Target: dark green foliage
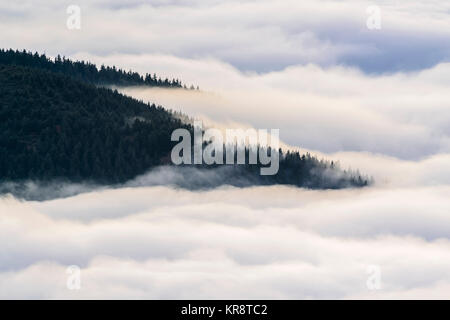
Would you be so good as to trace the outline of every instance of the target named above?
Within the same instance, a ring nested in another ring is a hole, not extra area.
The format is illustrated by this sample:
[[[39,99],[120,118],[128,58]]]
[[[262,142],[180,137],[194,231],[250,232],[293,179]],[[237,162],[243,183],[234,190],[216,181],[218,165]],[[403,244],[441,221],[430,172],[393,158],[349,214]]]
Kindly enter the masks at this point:
[[[183,127],[182,123],[161,107],[145,104],[114,91],[79,82],[65,76],[36,69],[0,65],[0,179],[44,179],[56,177],[65,177],[73,181],[87,179],[108,183],[124,181],[144,172],[151,167],[162,163],[169,154],[173,144],[169,138],[174,129]]]
[[[111,67],[103,65],[99,68],[93,63],[81,61],[72,61],[58,55],[54,61],[50,59],[43,54],[21,51],[8,50],[0,49],[0,64],[21,66],[41,69],[70,76],[78,80],[98,85],[106,85],[129,86],[141,85],[171,88],[187,88],[177,79],[162,79],[157,77],[156,74],[147,74],[143,76],[135,72],[125,71],[121,69],[117,69],[115,66]]]

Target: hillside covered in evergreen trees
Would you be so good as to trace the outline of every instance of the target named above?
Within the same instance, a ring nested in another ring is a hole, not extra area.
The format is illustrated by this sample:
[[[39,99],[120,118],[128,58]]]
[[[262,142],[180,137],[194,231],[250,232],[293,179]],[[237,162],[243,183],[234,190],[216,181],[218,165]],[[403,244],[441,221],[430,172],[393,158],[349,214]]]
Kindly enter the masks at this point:
[[[170,139],[171,132],[184,125],[161,107],[142,103],[111,90],[76,81],[66,76],[36,69],[13,66],[0,65],[0,179],[42,179],[56,177],[65,177],[71,180],[90,179],[103,182],[117,182],[129,179],[160,163],[161,157],[169,153],[173,145]]]
[[[8,64],[3,61],[0,65],[0,183],[15,181],[50,181],[57,179],[72,182],[88,181],[100,184],[112,184],[123,183],[156,167],[163,165],[171,166],[170,153],[174,145],[170,138],[173,131],[178,128],[185,128],[192,131],[192,126],[184,123],[171,112],[153,104],[146,104],[107,88],[99,87],[88,81],[82,81],[77,74],[72,77],[63,72],[54,72],[39,68],[19,66],[15,63]],[[358,174],[341,170],[333,163],[295,152],[284,153],[280,152],[280,168],[278,174],[271,176],[259,176],[260,165],[235,165],[227,168],[226,174],[209,187],[225,184],[237,186],[283,184],[312,188],[328,188],[361,187],[370,183],[369,179]],[[218,166],[200,166],[198,170],[215,170]]]

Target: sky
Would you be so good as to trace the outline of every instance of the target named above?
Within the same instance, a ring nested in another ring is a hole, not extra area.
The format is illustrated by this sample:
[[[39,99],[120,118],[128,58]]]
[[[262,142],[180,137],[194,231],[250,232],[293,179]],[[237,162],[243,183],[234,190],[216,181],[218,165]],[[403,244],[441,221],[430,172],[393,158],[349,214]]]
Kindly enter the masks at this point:
[[[319,0],[299,1],[292,0],[232,1],[215,0],[211,1],[188,0],[172,1],[152,1],[80,0],[69,4],[80,7],[81,30],[69,30],[66,26],[68,3],[55,0],[42,0],[37,3],[30,1],[2,1],[0,7],[2,42],[4,46],[34,50],[54,55],[59,54],[71,56],[82,51],[106,57],[112,53],[131,54],[157,54],[194,59],[218,59],[242,71],[255,72],[279,71],[293,65],[316,64],[322,66],[354,66],[368,73],[389,73],[399,71],[413,71],[431,67],[441,62],[449,62],[450,39],[449,2],[444,0],[418,1],[397,0],[373,1],[348,0],[340,1]],[[381,9],[381,30],[371,30],[367,28],[368,8],[375,5]]]
[[[200,86],[201,92],[144,88],[118,88],[125,94],[183,112],[219,128],[279,129],[283,145],[340,162],[341,167],[356,169],[375,178],[375,185],[360,190],[316,191],[279,186],[238,189],[227,187],[201,192],[173,188],[170,179],[182,179],[169,167],[150,172],[119,188],[99,187],[86,184],[54,185],[42,190],[39,182],[29,181],[28,192],[67,197],[43,201],[21,201],[8,195],[0,199],[0,298],[265,298],[338,299],[369,298],[450,298],[450,93],[450,2],[442,0],[418,1],[195,1],[81,1],[70,3],[81,7],[81,29],[69,30],[66,25],[68,4],[56,0],[0,2],[0,38],[2,47],[32,50],[52,56],[61,55],[182,80]],[[66,284],[70,264],[81,267],[81,290],[68,290]],[[380,10],[380,29],[367,28],[368,7],[376,5]],[[381,287],[374,290],[367,287],[371,265],[381,271]]]

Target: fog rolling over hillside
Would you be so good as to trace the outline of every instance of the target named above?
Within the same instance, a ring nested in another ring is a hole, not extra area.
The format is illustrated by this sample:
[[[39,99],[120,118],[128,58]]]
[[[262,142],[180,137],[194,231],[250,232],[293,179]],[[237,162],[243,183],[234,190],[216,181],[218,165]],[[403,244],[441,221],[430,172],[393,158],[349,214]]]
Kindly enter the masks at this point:
[[[139,101],[107,88],[95,86],[94,79],[104,79],[90,69],[96,69],[95,65],[74,63],[66,59],[53,61],[35,54],[2,50],[0,54],[0,66],[1,130],[0,147],[2,154],[0,161],[0,192],[33,199],[45,199],[50,196],[45,191],[40,196],[32,190],[37,184],[41,190],[52,190],[51,185],[69,185],[73,183],[92,186],[112,185],[116,187],[130,184],[132,179],[154,184],[169,185],[189,189],[206,189],[226,185],[245,187],[256,185],[286,184],[315,189],[336,189],[350,187],[362,187],[370,184],[370,179],[356,172],[341,169],[332,161],[320,160],[308,154],[277,150],[269,151],[279,153],[280,162],[277,174],[268,176],[260,176],[260,164],[214,166],[200,165],[171,167],[170,154],[176,142],[170,140],[174,129],[184,128],[192,133],[192,126],[179,120],[179,116],[159,106]],[[115,68],[106,68],[113,73],[108,79],[115,80],[114,71],[118,74],[118,84],[127,75]],[[56,192],[57,196],[74,194],[83,188],[72,187],[70,192]],[[86,80],[83,72],[95,74]],[[98,85],[106,84],[104,80],[99,81]]]

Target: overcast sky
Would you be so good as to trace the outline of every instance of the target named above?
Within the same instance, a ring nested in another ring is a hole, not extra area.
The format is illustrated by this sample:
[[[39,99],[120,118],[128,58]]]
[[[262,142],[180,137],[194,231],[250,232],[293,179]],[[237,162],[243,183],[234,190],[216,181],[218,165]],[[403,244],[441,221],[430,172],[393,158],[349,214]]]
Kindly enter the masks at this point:
[[[331,1],[327,0],[241,1],[225,0],[203,1],[195,0],[165,1],[137,0],[133,1],[79,0],[68,3],[55,0],[36,1],[3,1],[0,5],[0,22],[2,46],[44,51],[52,55],[60,54],[71,55],[81,52],[87,52],[98,55],[121,54],[160,54],[186,58],[215,58],[232,65],[240,70],[262,72],[281,70],[289,66],[313,63],[323,66],[338,65],[354,66],[366,72],[377,73],[423,69],[449,60],[450,36],[449,2],[445,0],[418,1],[396,0],[367,1],[355,0]],[[81,10],[81,30],[68,30],[66,26],[67,15],[66,10],[69,4],[78,5]],[[369,30],[366,24],[370,14],[365,10],[372,5],[378,5],[381,11],[381,29]]]

